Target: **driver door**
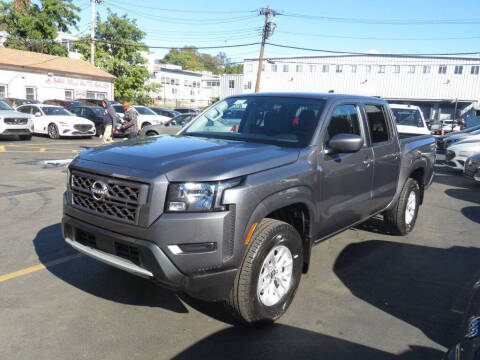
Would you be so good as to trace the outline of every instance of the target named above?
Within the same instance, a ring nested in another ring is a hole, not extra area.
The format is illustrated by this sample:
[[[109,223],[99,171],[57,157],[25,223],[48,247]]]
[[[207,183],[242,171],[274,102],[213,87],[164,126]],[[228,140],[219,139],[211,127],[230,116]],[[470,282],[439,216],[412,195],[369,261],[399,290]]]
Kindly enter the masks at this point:
[[[372,202],[373,159],[373,152],[368,143],[365,127],[358,104],[350,103],[343,103],[335,106],[330,115],[329,122],[323,137],[324,151],[319,154],[319,163],[322,169],[323,179],[320,183],[322,196],[319,205],[319,212],[322,218],[320,233],[320,238],[331,234],[349,226],[370,215]],[[361,135],[364,140],[364,146],[358,152],[337,154],[329,152],[328,142],[332,137],[342,133]]]

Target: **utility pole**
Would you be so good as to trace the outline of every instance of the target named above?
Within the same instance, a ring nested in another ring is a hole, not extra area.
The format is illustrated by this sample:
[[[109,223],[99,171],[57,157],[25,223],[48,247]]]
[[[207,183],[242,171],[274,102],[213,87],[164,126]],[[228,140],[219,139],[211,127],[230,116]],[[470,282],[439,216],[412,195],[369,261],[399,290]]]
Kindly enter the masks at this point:
[[[275,27],[275,23],[270,21],[269,20],[270,15],[275,16],[277,15],[277,12],[271,9],[268,4],[267,8],[263,8],[259,9],[259,15],[265,15],[265,20],[264,25],[262,33],[262,39],[259,59],[257,75],[256,83],[255,88],[255,92],[259,92],[260,86],[261,76],[263,61],[265,41],[271,37],[273,33]]]
[[[99,4],[103,2],[103,0],[91,0],[91,30],[90,39],[91,47],[90,62],[93,66],[94,65],[95,53],[95,16],[96,15],[95,10],[95,6],[97,3]]]

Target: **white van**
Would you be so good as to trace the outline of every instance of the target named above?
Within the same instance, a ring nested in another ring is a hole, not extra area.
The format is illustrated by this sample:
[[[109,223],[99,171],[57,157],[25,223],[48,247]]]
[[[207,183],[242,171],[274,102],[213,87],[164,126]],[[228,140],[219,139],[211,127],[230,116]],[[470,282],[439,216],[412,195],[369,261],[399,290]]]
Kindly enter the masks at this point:
[[[407,134],[430,135],[431,133],[427,126],[422,112],[418,106],[401,104],[389,104],[392,111],[397,124],[397,129],[400,134]]]

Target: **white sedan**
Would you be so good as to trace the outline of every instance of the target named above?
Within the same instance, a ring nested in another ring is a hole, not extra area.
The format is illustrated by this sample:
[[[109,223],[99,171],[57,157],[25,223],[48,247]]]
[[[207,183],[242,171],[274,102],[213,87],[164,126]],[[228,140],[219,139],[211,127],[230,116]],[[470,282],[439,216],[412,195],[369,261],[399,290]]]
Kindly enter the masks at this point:
[[[464,170],[466,160],[470,157],[476,154],[480,153],[480,141],[472,141],[466,140],[457,143],[447,148],[446,155],[446,165],[454,169],[460,170]]]
[[[138,128],[141,129],[147,126],[154,125],[161,125],[167,123],[170,119],[169,117],[163,116],[157,114],[152,110],[145,106],[133,105],[132,107],[135,109],[138,115],[137,120],[138,124]],[[124,110],[122,105],[113,105],[116,112],[122,119],[124,115]]]
[[[30,114],[34,127],[34,133],[39,134],[48,134],[50,138],[57,139],[64,136],[67,137],[90,137],[96,134],[95,126],[93,122],[87,119],[80,117],[78,117],[62,107],[43,104],[20,105],[16,110],[26,114]]]

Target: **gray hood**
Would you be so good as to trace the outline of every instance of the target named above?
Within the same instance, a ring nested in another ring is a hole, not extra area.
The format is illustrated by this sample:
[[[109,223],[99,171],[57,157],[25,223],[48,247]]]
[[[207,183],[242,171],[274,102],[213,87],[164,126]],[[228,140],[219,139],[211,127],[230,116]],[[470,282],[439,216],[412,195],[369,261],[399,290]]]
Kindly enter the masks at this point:
[[[261,171],[295,162],[299,155],[299,149],[282,147],[274,145],[222,140],[165,135],[165,136],[142,138],[99,147],[87,150],[81,153],[73,164],[79,163],[86,164],[83,160],[110,165],[119,168],[153,172],[154,177],[165,174],[170,181],[212,181],[228,179]]]

